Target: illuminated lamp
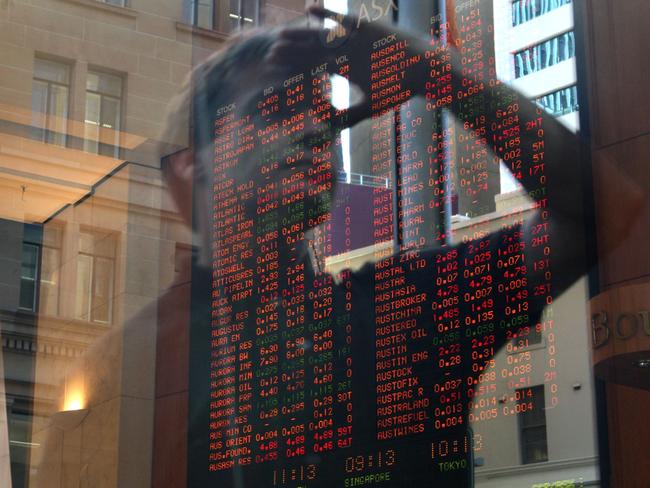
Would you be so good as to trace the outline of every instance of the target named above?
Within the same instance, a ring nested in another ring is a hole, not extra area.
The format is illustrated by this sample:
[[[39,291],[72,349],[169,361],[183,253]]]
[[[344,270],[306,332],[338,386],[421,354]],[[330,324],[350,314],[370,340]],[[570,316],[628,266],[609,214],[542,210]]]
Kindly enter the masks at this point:
[[[53,414],[51,418],[53,425],[63,430],[69,430],[75,428],[84,420],[88,413],[87,405],[87,401],[83,378],[82,376],[70,378],[66,379],[64,397],[62,410]]]

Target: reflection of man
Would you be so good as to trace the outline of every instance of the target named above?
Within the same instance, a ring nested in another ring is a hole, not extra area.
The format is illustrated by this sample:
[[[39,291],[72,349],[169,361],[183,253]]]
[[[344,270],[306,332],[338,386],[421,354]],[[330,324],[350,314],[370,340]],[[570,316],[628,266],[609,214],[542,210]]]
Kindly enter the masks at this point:
[[[533,229],[548,228],[553,242],[553,294],[560,294],[585,272],[584,244],[577,231],[581,226],[582,202],[576,189],[581,187],[580,144],[576,137],[520,96],[503,87],[483,91],[487,106],[502,107],[518,103],[517,122],[524,165],[533,161],[535,136],[525,129],[533,121],[544,127],[546,173],[549,182],[548,199],[540,203],[550,214],[459,247],[388,258],[353,273],[345,273],[339,286],[311,266],[304,232],[295,239],[278,239],[273,242],[274,262],[280,272],[273,282],[273,292],[263,292],[258,285],[245,300],[233,299],[226,286],[209,280],[209,270],[194,269],[195,277],[205,273],[206,292],[194,302],[195,311],[202,310],[203,320],[194,313],[192,355],[205,364],[212,351],[200,347],[209,343],[210,289],[229,308],[222,324],[243,324],[240,340],[254,343],[271,333],[260,327],[268,316],[260,314],[260,302],[273,311],[273,326],[285,331],[283,325],[293,320],[295,308],[283,297],[295,296],[295,284],[289,276],[300,266],[304,296],[327,296],[334,323],[340,317],[342,327],[331,326],[334,349],[344,351],[347,343],[351,345],[353,403],[351,452],[372,448],[378,438],[388,441],[411,460],[404,462],[399,486],[418,482],[431,475],[422,461],[419,432],[429,436],[441,428],[429,414],[437,409],[456,409],[445,418],[448,439],[466,425],[470,386],[505,340],[530,331],[548,300],[532,290],[544,282],[548,268],[533,268],[534,251],[525,250],[527,266],[523,288],[528,298],[522,301],[529,320],[521,326],[510,325],[487,328],[473,337],[489,345],[482,360],[473,360],[466,319],[472,315],[471,304],[459,302],[460,333],[454,337],[454,367],[439,367],[437,359],[407,367],[414,388],[403,390],[413,421],[397,427],[378,417],[376,382],[389,377],[389,372],[375,370],[374,350],[380,327],[397,330],[428,332],[430,339],[401,345],[408,354],[435,353],[429,340],[450,336],[446,331],[434,330],[430,311],[435,309],[442,287],[436,284],[436,262],[443,258],[462,263],[474,260],[478,253],[491,270],[488,307],[489,323],[505,324],[507,302],[502,291],[508,275],[498,269],[498,254],[504,243],[531,242]],[[235,187],[251,183],[268,206],[285,193],[285,179],[305,190],[303,220],[299,223],[305,231],[329,211],[328,203],[335,188],[335,160],[330,168],[320,167],[329,185],[327,193],[310,197],[306,173],[315,167],[309,146],[336,139],[332,129],[339,130],[372,115],[368,63],[372,42],[394,32],[379,24],[362,23],[341,46],[335,42],[343,24],[325,32],[312,28],[291,28],[278,33],[260,33],[240,42],[199,69],[184,105],[193,107],[195,147],[170,159],[169,182],[173,193],[189,193],[191,168],[201,173],[194,188],[195,210],[208,208],[221,197],[212,191],[213,157],[218,149],[238,140],[237,132],[213,134],[217,108],[235,106],[231,122],[250,119],[257,129],[272,123],[261,119],[256,108],[265,87],[280,86],[290,76],[330,62],[339,54],[347,54],[351,66],[350,81],[363,91],[366,99],[329,125],[305,123],[303,136],[292,141],[284,137],[277,146],[257,144],[256,149],[239,155],[236,165],[220,177],[224,180],[233,179]],[[236,486],[258,486],[268,481],[264,470],[270,465],[241,468],[217,441],[208,447],[210,380],[206,366],[199,366],[191,373],[190,433],[191,483],[233,480]],[[269,453],[253,440],[246,444],[255,456],[268,456],[274,467],[288,465],[284,450],[291,451],[280,431],[309,425],[320,411],[307,405],[286,415],[273,413],[260,381],[251,384],[254,403],[246,422],[253,433],[278,439],[278,445]],[[401,309],[402,294],[384,303],[377,302],[378,270],[400,271],[401,293],[406,289],[412,313]],[[210,265],[209,253],[230,247],[221,235],[210,232],[214,224],[209,215],[195,215],[194,225],[201,236],[203,266]],[[441,398],[430,393],[448,371],[464,381],[453,394],[453,404],[443,404]],[[242,198],[239,218],[260,228],[269,222],[259,214],[259,199]],[[281,164],[270,173],[260,170],[269,155],[279,151],[302,155],[300,160]],[[426,72],[415,69],[405,73],[403,89],[422,96]],[[485,141],[497,155],[504,157],[504,148],[497,144],[495,109],[487,115]],[[401,33],[409,47],[406,57],[430,53],[429,41]],[[302,441],[303,454],[318,452],[322,445],[318,438],[326,432],[314,427]],[[320,315],[320,300],[306,300],[301,311],[307,324]],[[275,229],[287,229],[278,223],[290,219],[296,204],[277,205]],[[329,360],[335,379],[346,379],[345,355]],[[457,53],[450,52],[453,83],[461,87],[463,78]],[[335,403],[329,411],[337,426],[345,425],[345,404]],[[304,350],[308,364],[318,363],[320,345],[306,343]],[[455,297],[476,293],[469,280],[459,279]],[[524,169],[519,178],[528,190],[536,189],[540,182]],[[337,473],[328,472],[327,456],[323,454],[322,481],[336,481]],[[261,372],[267,358],[259,347],[251,352]],[[309,368],[304,368],[305,384],[312,384],[320,378]],[[279,340],[281,361],[288,364],[291,351]],[[224,427],[211,430],[216,439],[231,440]],[[291,114],[282,106],[272,119],[281,121]],[[208,476],[208,458],[215,456],[215,478]],[[275,400],[290,396],[283,381]],[[462,116],[460,104],[452,103],[449,108],[456,116]],[[278,192],[259,193],[274,182]],[[344,445],[349,439],[336,433],[334,439]],[[311,11],[322,19],[330,14],[318,9]],[[263,272],[253,281],[267,283]],[[234,418],[226,418],[223,425],[234,426]],[[354,19],[345,18],[345,25],[358,25]],[[250,243],[258,258],[262,248]],[[211,355],[219,357],[222,349],[215,348]],[[460,484],[462,479],[440,480]],[[322,41],[330,36],[334,44]],[[237,319],[248,311],[247,319]],[[459,428],[449,427],[457,421]]]
[[[200,348],[211,343],[212,294],[218,292],[225,299],[223,319],[227,325],[242,322],[236,314],[248,312],[241,341],[256,339],[256,315],[262,301],[277,297],[267,304],[277,315],[277,324],[286,324],[290,311],[299,308],[280,299],[297,293],[287,274],[300,269],[301,294],[328,298],[332,318],[344,318],[339,327],[331,326],[335,352],[345,350],[349,334],[352,353],[332,361],[334,378],[345,377],[348,357],[353,359],[352,449],[356,453],[373,446],[377,438],[374,350],[377,312],[375,307],[376,269],[397,269],[392,260],[407,262],[401,288],[412,290],[413,302],[425,312],[411,318],[388,320],[382,327],[426,331],[436,336],[429,313],[437,297],[435,261],[444,254],[459,262],[476,255],[477,248],[494,270],[499,248],[507,238],[514,242],[528,239],[536,222],[506,230],[475,242],[439,251],[421,251],[416,266],[410,256],[391,257],[354,273],[344,274],[341,286],[311,266],[306,235],[295,232],[295,240],[279,239],[273,241],[277,274],[274,293],[260,293],[255,287],[252,295],[238,301],[228,300],[229,292],[222,284],[213,284],[211,264],[214,252],[231,247],[224,235],[214,234],[211,211],[220,191],[214,191],[214,150],[229,143],[237,147],[239,135],[236,130],[218,134],[215,141],[214,121],[216,108],[234,105],[233,121],[252,117],[253,123],[262,124],[256,106],[265,87],[277,86],[303,68],[321,64],[340,52],[322,44],[322,30],[297,28],[284,31],[256,34],[235,44],[197,69],[185,94],[178,99],[178,109],[167,122],[170,132],[184,126],[181,115],[191,106],[195,144],[188,150],[176,152],[166,158],[165,175],[183,218],[195,228],[200,258],[192,276],[198,295],[192,305],[192,361],[199,364],[192,372],[193,389],[190,406],[190,471],[192,486],[199,486],[208,475],[210,379],[209,375],[210,352]],[[503,88],[498,92],[487,89],[485,96],[500,106],[502,97],[511,97],[519,103],[519,126],[525,127],[527,122],[542,118],[546,137],[546,160],[549,185],[548,207],[554,254],[554,295],[561,293],[584,272],[583,244],[576,231],[581,225],[581,200],[575,189],[582,185],[578,166],[580,141],[519,96]],[[334,141],[336,136],[332,127],[322,124],[307,125],[302,138],[278,143],[241,154],[236,166],[223,173],[235,181],[234,188],[252,182],[256,190],[272,183],[285,188],[284,178],[305,190],[302,226],[306,230],[327,213],[335,186],[336,160],[330,166],[313,163],[311,152],[305,149],[301,158],[262,174],[261,165],[278,152],[300,153],[300,147]],[[386,35],[385,26],[364,23],[340,49],[351,58],[351,81],[367,94],[367,63],[371,41]],[[411,476],[411,483],[399,478],[397,486],[416,486],[426,474],[416,431],[421,423],[415,422],[412,434],[401,438],[391,426],[381,430],[389,442],[413,444],[412,458],[404,461],[405,476]],[[293,411],[288,415],[261,418],[262,407],[255,406],[249,424],[254,433],[267,433],[310,423],[311,406]],[[413,366],[410,377],[423,380],[410,394],[430,412],[439,406],[440,398],[429,394],[443,373],[435,364],[426,361]],[[219,477],[235,486],[254,487],[271,484],[254,466],[221,470]],[[475,363],[465,334],[457,337],[460,362],[454,370],[455,377],[471,379],[479,374],[490,359]],[[174,343],[177,303],[166,296],[160,299],[159,309],[170,313],[162,316],[157,339]],[[332,125],[337,131],[373,114],[368,103],[361,103]],[[253,221],[256,229],[266,223],[259,215],[257,198],[242,199],[239,218]],[[315,166],[322,171],[328,190],[311,196],[304,175]],[[519,327],[504,327],[485,332],[494,353]],[[463,382],[458,391],[456,418],[467,420],[468,382]],[[310,331],[291,341],[305,340],[300,351],[312,360],[317,357]],[[419,82],[427,76],[415,71],[404,77],[414,96],[422,93]],[[428,41],[400,33],[408,40],[412,53],[425,53],[429,48]],[[545,302],[531,298],[528,303],[529,324],[534,325]],[[301,314],[308,323],[324,300],[306,300]],[[504,316],[504,296],[494,293],[491,310],[496,320]],[[181,423],[160,424],[157,435],[173,437],[168,431],[178,428],[176,439],[185,435]],[[94,360],[108,362],[101,352],[111,348],[99,345],[84,364],[95,371]],[[272,469],[285,464],[284,446],[263,467]],[[531,161],[531,145],[522,129],[522,161]],[[278,205],[277,221],[294,214],[295,205]],[[538,270],[528,269],[528,289],[543,281]],[[337,475],[324,454],[321,479]],[[339,402],[332,407],[337,424],[347,406]],[[458,60],[453,59],[452,67],[455,83],[462,83]],[[431,434],[433,418],[424,416],[421,424]],[[258,383],[251,386],[258,404],[263,397]],[[313,453],[314,435],[304,440],[308,453]],[[271,205],[281,195],[280,191],[267,193]],[[459,297],[469,290],[465,281],[455,293]],[[272,117],[279,121],[288,115],[284,108]],[[422,352],[431,346],[422,342],[412,352]],[[307,368],[303,374],[313,383],[315,373]],[[381,305],[389,309],[399,300],[395,298]],[[258,258],[261,251],[256,242],[250,243]],[[504,277],[494,273],[494,288]],[[522,183],[530,188],[530,181],[523,172]],[[469,315],[466,307],[460,309],[461,319]],[[256,360],[271,358],[255,351]],[[314,9],[313,14],[323,18],[327,13]],[[498,145],[491,148],[500,156],[503,152]],[[137,321],[126,326],[137,331]],[[451,109],[458,115],[460,108],[452,104]],[[407,453],[410,446],[399,444]],[[116,373],[108,367],[105,374]],[[453,436],[451,427],[445,435]]]
[[[395,428],[377,420],[375,356],[373,346],[378,336],[378,315],[392,308],[396,312],[382,315],[382,326],[426,331],[440,339],[443,331],[434,331],[430,311],[435,309],[441,287],[436,284],[435,263],[444,258],[463,263],[476,257],[478,248],[489,269],[492,289],[489,302],[491,322],[508,324],[504,288],[508,275],[497,270],[500,251],[505,243],[530,242],[536,229],[549,229],[553,244],[553,295],[559,295],[585,272],[584,244],[578,231],[582,225],[580,157],[580,140],[525,99],[505,87],[487,88],[483,93],[487,106],[502,107],[518,103],[517,126],[520,135],[521,160],[527,165],[533,160],[535,138],[526,128],[532,122],[544,127],[546,175],[550,185],[541,204],[546,215],[462,246],[392,257],[353,273],[344,273],[341,286],[328,279],[309,262],[305,232],[299,238],[274,241],[275,261],[280,271],[273,293],[260,292],[258,286],[246,300],[228,300],[228,289],[212,281],[212,294],[226,299],[230,311],[224,325],[242,322],[235,316],[250,311],[250,319],[243,321],[242,341],[258,343],[259,335],[259,303],[268,303],[280,328],[293,318],[291,304],[282,298],[296,293],[288,274],[298,267],[302,270],[303,294],[318,297],[326,287],[332,316],[350,329],[332,327],[335,350],[345,350],[346,342],[352,345],[353,377],[351,390],[354,394],[351,451],[371,449],[379,437],[410,453],[411,459],[396,486],[405,486],[430,476],[418,450],[417,432],[441,430],[426,413],[451,406],[430,393],[446,371],[434,361],[408,367],[409,377],[417,380],[417,386],[405,393],[414,399],[409,405],[426,405],[415,413],[413,424]],[[306,171],[319,165],[312,161],[308,145],[336,139],[332,129],[339,130],[371,115],[368,60],[372,42],[394,32],[379,24],[361,23],[342,45],[323,43],[323,37],[335,39],[342,25],[325,32],[312,28],[291,28],[278,33],[260,33],[240,42],[199,69],[184,104],[193,106],[195,147],[170,158],[169,180],[171,191],[179,195],[190,193],[192,168],[200,173],[193,195],[198,210],[220,197],[211,190],[213,153],[229,141],[237,141],[237,134],[220,134],[213,138],[214,110],[231,104],[237,109],[232,121],[250,118],[262,128],[265,123],[254,109],[264,87],[279,86],[291,75],[328,62],[344,52],[351,63],[350,81],[362,90],[366,99],[329,125],[306,124],[301,138],[279,144],[285,152],[302,154],[300,161],[280,165],[270,174],[259,170],[264,156],[281,149],[260,145],[254,150],[240,155],[236,166],[222,177],[235,179],[235,186],[250,183],[258,189],[275,182],[279,191],[268,196],[278,200],[286,177],[307,191]],[[258,486],[268,481],[263,468],[242,468],[230,457],[220,457],[219,445],[208,447],[210,380],[204,365],[192,371],[190,422],[191,483],[199,485],[210,480],[234,481],[235,486]],[[467,424],[468,390],[503,342],[534,327],[548,299],[532,290],[546,280],[548,268],[532,267],[534,252],[526,250],[525,310],[528,319],[522,327],[511,325],[489,328],[476,337],[490,346],[481,361],[472,360],[471,335],[455,335],[459,361],[452,377],[467,379],[453,394],[456,415],[447,417],[462,426]],[[287,464],[279,431],[309,424],[313,408],[306,407],[285,415],[269,415],[259,382],[252,385],[255,402],[247,423],[254,434],[277,436],[280,444],[270,459],[274,468]],[[410,290],[412,303],[425,312],[406,316],[397,297],[376,307],[377,270],[400,270],[401,290]],[[330,194],[312,197],[305,191],[302,227],[306,230],[319,220],[306,218],[327,214],[335,184],[335,164],[324,170]],[[193,305],[202,309],[205,317],[195,319],[192,353],[205,362],[211,352],[200,345],[209,343],[209,295],[206,291]],[[206,251],[229,248],[218,234],[208,233],[212,226],[208,215],[195,216],[194,222]],[[254,222],[254,229],[269,223],[258,211],[259,199],[242,200],[241,220]],[[487,145],[501,158],[505,149],[494,141],[498,140],[496,110],[486,114]],[[403,90],[410,89],[414,96],[421,95],[427,73],[416,68],[404,76]],[[401,33],[409,46],[407,57],[429,53],[429,41]],[[320,430],[316,427],[304,441],[305,453],[318,452]],[[453,83],[461,87],[463,78],[457,53],[450,52]],[[536,189],[540,180],[524,169],[518,177],[527,190]],[[319,315],[319,300],[311,300],[301,310],[307,321]],[[217,471],[216,478],[209,478],[207,462],[211,453],[230,465],[211,464]],[[471,303],[461,303],[459,308],[462,330],[466,332]],[[431,349],[430,343],[412,341],[405,347],[409,354]],[[335,378],[343,378],[347,371],[344,360],[331,360]],[[454,296],[476,293],[467,280],[460,280]],[[278,222],[295,214],[290,205],[278,205]],[[329,471],[325,454],[321,481],[336,480],[336,473]],[[334,404],[331,416],[342,423],[344,404]],[[306,343],[305,354],[312,365],[321,356]],[[209,270],[196,269],[195,276],[206,275],[205,286],[210,289]],[[356,19],[332,17],[347,26],[357,24]],[[458,117],[463,116],[460,105],[453,102],[449,108]],[[255,442],[249,443],[253,453],[260,456],[265,454]],[[331,14],[315,8],[312,13],[321,19]],[[274,120],[281,120],[289,114],[280,108]],[[228,433],[213,431],[216,439],[228,439]],[[266,356],[257,350],[253,355],[264,364]],[[306,370],[306,384],[317,377]],[[452,439],[457,428],[443,431]],[[286,363],[290,351],[280,350]],[[409,260],[417,255],[417,267]],[[407,262],[407,267],[397,266],[396,262]],[[462,479],[443,481],[461,484]],[[241,80],[253,80],[252,87]],[[409,427],[411,434],[401,437]],[[288,393],[281,390],[280,400]]]

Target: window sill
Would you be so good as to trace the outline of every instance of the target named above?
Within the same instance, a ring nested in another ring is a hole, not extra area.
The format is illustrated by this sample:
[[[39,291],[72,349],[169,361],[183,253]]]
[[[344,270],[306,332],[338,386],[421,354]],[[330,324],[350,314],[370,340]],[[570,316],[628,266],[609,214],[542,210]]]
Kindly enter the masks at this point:
[[[213,39],[221,41],[225,41],[229,38],[229,34],[218,31],[203,28],[195,26],[182,22],[176,22],[176,29],[179,31],[185,32],[205,38]],[[75,1],[86,1],[84,0],[72,0]]]
[[[505,466],[496,468],[476,468],[475,475],[477,482],[482,481],[499,478],[538,472],[556,472],[563,469],[574,469],[584,467],[596,467],[598,462],[598,458],[593,456],[579,458],[556,460],[550,460],[545,462],[541,462],[522,465]]]
[[[137,11],[131,8],[118,6],[105,3],[98,0],[59,0],[65,2],[72,3],[87,7],[93,9],[99,10],[112,13],[126,17],[133,18],[137,18]]]

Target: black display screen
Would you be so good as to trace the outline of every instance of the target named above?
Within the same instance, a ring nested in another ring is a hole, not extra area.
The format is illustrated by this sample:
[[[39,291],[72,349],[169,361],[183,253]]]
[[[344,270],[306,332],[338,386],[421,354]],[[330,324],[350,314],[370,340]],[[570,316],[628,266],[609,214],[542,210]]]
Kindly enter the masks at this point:
[[[568,138],[542,107],[504,86],[496,76],[492,2],[457,2],[453,17],[431,16],[428,49],[414,51],[411,40],[397,31],[368,40],[346,39],[346,25],[327,30],[325,42],[337,44],[330,59],[301,69],[241,94],[209,96],[195,98],[194,126],[211,128],[196,135],[196,146],[208,147],[209,161],[195,183],[208,196],[196,198],[195,219],[209,220],[210,250],[194,268],[190,368],[190,486],[282,487],[385,486],[473,486],[474,459],[484,447],[469,425],[546,408],[534,400],[530,348],[543,333],[548,347],[554,345],[553,298],[579,276],[566,260],[575,257],[571,246],[556,247],[552,212],[570,198],[554,189],[548,158],[564,152]],[[350,109],[333,104],[335,79],[362,80],[369,110],[362,125],[368,133],[363,175],[345,168],[346,152],[355,158],[355,129],[350,150],[341,131],[349,125]],[[504,193],[500,167],[505,167],[526,201],[500,211],[497,196]],[[548,406],[558,404],[554,347],[544,361]],[[494,355],[504,346],[509,351],[507,367],[495,369]],[[503,399],[496,383],[504,381],[515,394]],[[569,181],[576,178],[577,167],[562,169]],[[579,204],[571,217],[572,225],[580,221]],[[354,264],[364,254],[366,265]],[[578,191],[569,197],[582,202]]]

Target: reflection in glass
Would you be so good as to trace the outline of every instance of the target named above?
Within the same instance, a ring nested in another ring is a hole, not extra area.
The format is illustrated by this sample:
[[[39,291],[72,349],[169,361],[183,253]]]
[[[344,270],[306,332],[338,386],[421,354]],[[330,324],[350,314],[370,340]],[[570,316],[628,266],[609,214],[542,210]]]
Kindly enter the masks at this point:
[[[230,0],[229,18],[232,32],[238,29],[244,29],[252,26],[256,24],[259,10],[259,0]]]
[[[34,62],[34,75],[32,83],[32,124],[35,129],[33,133],[35,139],[65,147],[67,135],[66,136],[69,101],[69,66],[62,63],[44,59],[36,58]]]
[[[23,247],[21,271],[20,298],[20,308],[26,310],[35,311],[36,307],[36,287],[38,271],[38,256],[39,246],[25,243]]]
[[[202,28],[211,29],[214,27],[214,4],[213,0],[196,0],[196,16],[195,25]]]
[[[91,278],[92,260],[91,256],[80,254],[77,258],[77,282],[76,305],[76,318],[86,320],[89,315],[89,309],[90,299],[88,291],[90,290],[91,284]]]
[[[43,246],[42,251],[42,265],[40,283],[39,312],[48,316],[56,316],[58,313],[58,294],[59,280],[60,258],[60,253],[59,249],[47,246]]]
[[[538,385],[531,388],[526,388],[517,390],[517,412],[519,420],[521,447],[522,464],[527,464],[548,461],[548,455],[545,402],[544,385]]]
[[[536,99],[536,102],[551,114],[556,116],[560,116],[577,111],[579,108],[576,85],[561,89],[540,97]]]
[[[529,21],[564,5],[571,3],[572,0],[515,0],[512,4],[512,19],[513,27]]]
[[[85,128],[84,149],[85,151],[97,153],[98,152],[99,130],[100,125],[99,121],[100,113],[100,106],[101,100],[99,95],[94,93],[87,93],[86,98]]]
[[[544,69],[574,57],[575,55],[575,37],[573,31],[571,31],[520,51],[514,54],[515,77],[518,78]]]
[[[86,86],[86,102],[84,150],[95,153],[119,158],[119,134],[121,127],[122,79],[118,76],[96,71],[89,71]]]
[[[94,262],[93,277],[93,282],[91,300],[91,321],[95,322],[110,323],[111,301],[111,296],[113,285],[113,259],[97,257]]]
[[[215,23],[214,0],[183,0],[183,18],[185,23],[206,29],[215,29]]]
[[[126,5],[126,0],[99,0],[102,1],[107,4],[123,7],[127,6]]]
[[[190,245],[193,237],[163,191],[156,155],[148,152],[165,105],[201,56],[219,50],[228,32],[289,15],[304,16],[305,0],[270,0],[260,12],[258,0],[188,0],[176,1],[147,5],[127,0],[79,0],[70,8],[44,0],[25,5],[11,1],[4,33],[8,39],[17,30],[24,46],[7,42],[1,47],[10,75],[2,76],[3,127],[12,127],[19,114],[26,139],[4,129],[0,151],[10,171],[30,172],[21,196],[20,181],[4,201],[19,207],[15,215],[41,216],[43,239],[8,239],[14,248],[0,256],[9,266],[10,302],[2,311],[2,345],[9,448],[13,488],[69,483],[78,486],[185,486],[171,481],[143,480],[149,474],[173,469],[157,447],[175,445],[168,439],[178,433],[185,442],[188,412],[170,412],[177,399],[169,391],[187,392],[188,371],[183,352],[188,349],[189,287],[200,251]],[[532,212],[526,192],[512,171],[519,162],[516,135],[508,135],[509,159],[499,160],[477,146],[466,151],[460,145],[485,134],[459,126],[448,134],[429,118],[408,130],[399,128],[395,118],[406,112],[395,110],[342,131],[336,145],[337,213],[308,237],[316,269],[334,273],[380,259],[393,253],[393,232],[372,234],[390,227],[375,219],[387,217],[394,229],[416,228],[429,239],[438,230],[434,207],[444,199],[434,192],[453,188],[451,228],[460,239]],[[553,344],[546,329],[532,327],[525,337],[511,340],[493,368],[497,381],[487,375],[471,389],[475,406],[474,439],[467,442],[479,459],[476,486],[547,486],[588,473],[588,486],[597,484],[587,337],[583,317],[585,291],[577,288],[564,304],[553,303],[558,333],[558,379],[543,383]],[[421,5],[455,5],[457,28],[467,51],[483,55],[485,81],[503,66],[509,80],[534,75],[517,83],[544,113],[577,121],[578,104],[575,77],[554,75],[573,69],[573,63],[558,64],[575,55],[574,40],[567,23],[554,21],[572,10],[571,0],[451,1],[445,2],[399,2],[398,19],[418,18],[433,31],[429,15],[416,15]],[[341,73],[330,75],[332,104],[337,110],[356,105],[359,88]],[[490,208],[481,203],[459,212],[460,181],[473,191],[488,175]],[[89,409],[88,421],[65,432],[51,420],[62,410]],[[362,3],[374,19],[373,5],[394,2],[323,0],[328,9],[359,15]],[[457,265],[468,274],[488,269],[482,262],[469,269],[462,257],[431,266],[431,282],[448,266]],[[439,74],[432,75],[431,102],[459,92]],[[308,358],[327,341],[307,329],[297,350]],[[457,439],[441,430],[438,454],[458,462]],[[418,154],[398,159],[396,136],[408,135]],[[121,171],[111,172],[120,162],[78,151],[117,157],[128,136],[129,162]],[[505,60],[490,65],[492,35],[514,40],[495,54]],[[364,288],[345,273],[335,288],[345,296]],[[374,336],[355,357],[355,364],[376,359]],[[522,359],[534,366],[535,375],[517,374],[516,380],[506,377]],[[352,467],[369,466],[371,450],[355,449]],[[500,420],[479,418],[494,407],[500,417],[506,406],[516,413]],[[380,80],[398,95],[406,88],[382,74]],[[556,434],[569,418],[576,441]],[[431,173],[460,162],[466,173],[461,181],[458,167],[436,177]],[[182,447],[172,454],[182,471],[188,451]],[[235,79],[246,91],[259,80],[238,75]],[[353,74],[373,64],[364,59],[349,64]],[[356,377],[373,384],[372,365]],[[511,134],[526,128],[506,116]],[[586,386],[578,395],[569,389],[577,378]],[[375,452],[373,462],[389,459],[386,449]],[[545,262],[529,259],[523,264],[530,271]],[[185,119],[178,117],[178,132],[188,132]],[[346,315],[335,313],[339,335]],[[386,304],[399,303],[396,294],[410,291],[401,287]],[[436,362],[449,353],[432,348]],[[254,343],[255,360],[261,359],[261,344]],[[466,124],[485,125],[479,114]],[[79,382],[70,370],[81,371],[87,376]],[[210,320],[210,310],[191,310]],[[300,209],[294,203],[282,207],[281,212]],[[557,391],[560,384],[560,408],[554,409]],[[427,373],[426,396],[434,388]],[[454,186],[442,184],[446,176],[454,178]],[[314,402],[311,391],[305,390],[306,402]],[[468,103],[467,114],[482,105]],[[232,197],[243,198],[243,184]],[[426,347],[433,340],[430,321]],[[504,271],[493,266],[485,276]],[[373,410],[357,408],[362,418]],[[511,400],[508,405],[498,403],[506,394]],[[208,34],[202,29],[214,29],[225,34]],[[46,482],[33,483],[35,472]],[[406,196],[393,199],[399,187]],[[61,232],[47,237],[54,225]],[[421,182],[425,190],[409,190]],[[489,173],[478,166],[488,161]],[[284,336],[279,351],[286,354]],[[503,34],[490,29],[506,26]],[[234,256],[240,266],[244,253]],[[427,421],[435,422],[431,407]],[[380,169],[384,161],[392,172]]]
[[[76,304],[75,314],[78,319],[99,323],[110,323],[112,319],[112,300],[114,276],[115,250],[114,240],[110,237],[104,237],[86,232],[82,232],[79,239],[79,253],[77,257],[77,271]]]

